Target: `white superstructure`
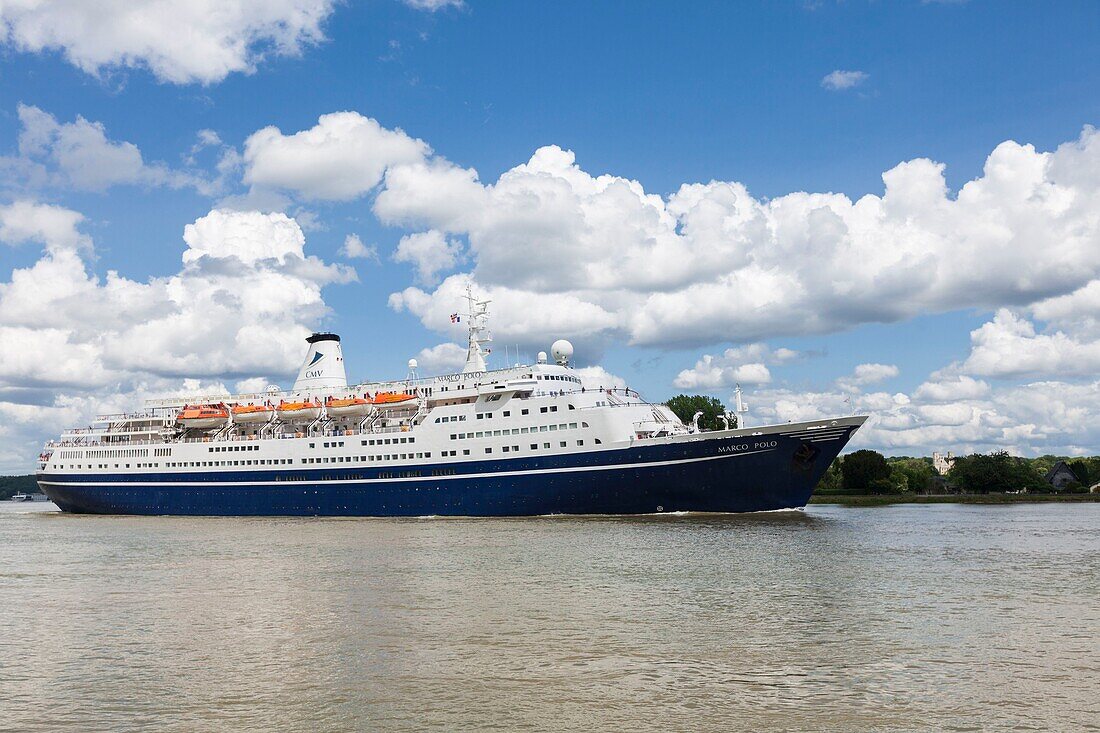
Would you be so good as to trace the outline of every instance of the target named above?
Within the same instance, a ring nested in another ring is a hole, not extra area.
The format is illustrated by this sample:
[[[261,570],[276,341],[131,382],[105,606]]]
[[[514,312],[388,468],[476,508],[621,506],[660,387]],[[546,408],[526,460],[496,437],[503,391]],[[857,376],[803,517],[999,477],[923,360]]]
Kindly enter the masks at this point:
[[[418,379],[414,361],[405,380],[347,384],[339,336],[322,332],[309,337],[307,356],[292,389],[233,395],[197,395],[148,401],[140,413],[101,416],[89,427],[70,430],[44,448],[38,470],[65,474],[206,472],[241,467],[353,467],[417,466],[430,473],[432,464],[594,451],[630,446],[643,439],[689,435],[691,431],[666,406],[649,404],[632,391],[603,385],[585,386],[569,363],[574,349],[566,340],[552,344],[552,364],[541,354],[538,363],[495,370],[486,369],[489,303],[467,292],[468,312],[451,317],[469,324],[468,358],[462,372]]]

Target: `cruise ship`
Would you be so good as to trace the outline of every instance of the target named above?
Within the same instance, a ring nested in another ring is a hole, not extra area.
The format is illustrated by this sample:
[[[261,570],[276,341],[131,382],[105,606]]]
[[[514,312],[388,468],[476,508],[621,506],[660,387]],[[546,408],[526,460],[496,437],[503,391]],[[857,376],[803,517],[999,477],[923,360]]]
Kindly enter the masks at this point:
[[[419,379],[412,359],[406,379],[348,385],[339,335],[317,332],[307,339],[307,355],[291,390],[272,387],[259,394],[205,395],[148,401],[140,412],[101,416],[89,427],[68,430],[45,446],[36,468],[39,486],[64,512],[167,515],[419,516],[497,516],[765,511],[804,507],[822,474],[866,418],[855,416],[755,427],[737,427],[737,414],[724,417],[725,429],[704,431],[695,419],[686,425],[666,405],[649,403],[629,389],[584,383],[571,364],[573,346],[561,339],[529,365],[487,369],[489,303],[468,290],[466,311],[450,317],[469,326],[466,366],[458,373]]]

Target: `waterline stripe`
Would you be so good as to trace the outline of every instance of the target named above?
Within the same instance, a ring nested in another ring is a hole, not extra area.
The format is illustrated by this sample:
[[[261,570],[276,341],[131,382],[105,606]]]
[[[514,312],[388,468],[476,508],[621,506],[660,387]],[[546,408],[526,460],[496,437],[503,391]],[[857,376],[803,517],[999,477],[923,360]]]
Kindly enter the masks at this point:
[[[69,482],[41,481],[40,483],[50,486],[102,486],[179,487],[258,486],[308,484],[359,484],[458,480],[559,473],[600,471],[677,465],[733,458],[748,455],[770,452],[775,449],[759,450],[683,459],[626,464],[608,464],[596,466],[585,466],[460,474],[438,476],[428,475],[413,477],[378,478],[362,479],[325,479],[294,481],[207,481],[191,482],[183,481],[161,482],[126,481],[110,482],[93,482],[89,481]],[[285,474],[296,473],[288,469]],[[410,470],[403,467],[393,470]]]

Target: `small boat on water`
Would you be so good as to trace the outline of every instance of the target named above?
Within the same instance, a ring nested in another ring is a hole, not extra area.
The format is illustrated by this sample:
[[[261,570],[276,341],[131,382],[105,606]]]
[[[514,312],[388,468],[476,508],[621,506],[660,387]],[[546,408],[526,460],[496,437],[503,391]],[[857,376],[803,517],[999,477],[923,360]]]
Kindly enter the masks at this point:
[[[183,428],[206,430],[219,427],[225,424],[229,418],[229,411],[224,405],[189,405],[183,407],[177,415],[176,420]]]
[[[234,423],[239,424],[260,424],[269,422],[275,414],[275,409],[268,405],[238,405],[231,408],[232,415]]]
[[[386,407],[405,403],[416,399],[415,395],[403,392],[379,392],[374,397],[372,401],[374,405]]]
[[[10,500],[14,502],[27,502],[34,501],[34,497],[28,493],[24,493],[20,492],[15,494],[10,497]]]
[[[325,405],[327,414],[331,417],[341,418],[354,417],[366,417],[372,410],[372,403],[368,400],[355,397],[347,398],[331,398],[327,400]]]
[[[304,402],[280,402],[277,408],[277,413],[280,419],[290,423],[301,423],[310,422],[320,417],[321,413],[321,404],[317,402],[302,401]]]

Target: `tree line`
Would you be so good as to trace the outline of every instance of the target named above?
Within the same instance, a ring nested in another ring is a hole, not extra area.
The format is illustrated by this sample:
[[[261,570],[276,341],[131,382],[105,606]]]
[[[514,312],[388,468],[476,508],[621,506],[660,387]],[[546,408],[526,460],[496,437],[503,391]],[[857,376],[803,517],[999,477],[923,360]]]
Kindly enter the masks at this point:
[[[1085,493],[1093,485],[1100,482],[1100,456],[1073,459],[1049,455],[1031,459],[1013,456],[1004,451],[958,457],[944,478],[935,471],[930,457],[887,457],[874,450],[859,450],[835,460],[819,483],[816,490],[820,493],[856,494],[936,493],[966,493],[975,494],[1021,492],[1053,492],[1053,488],[1045,479],[1046,472],[1060,461],[1064,461],[1077,478],[1062,489],[1063,493]]]
[[[39,489],[34,475],[17,475],[15,476],[0,476],[0,500],[6,500],[17,493],[38,493]]]

